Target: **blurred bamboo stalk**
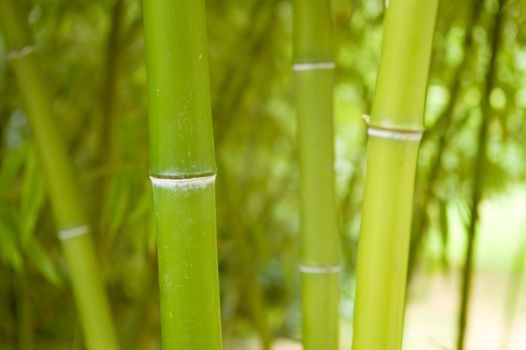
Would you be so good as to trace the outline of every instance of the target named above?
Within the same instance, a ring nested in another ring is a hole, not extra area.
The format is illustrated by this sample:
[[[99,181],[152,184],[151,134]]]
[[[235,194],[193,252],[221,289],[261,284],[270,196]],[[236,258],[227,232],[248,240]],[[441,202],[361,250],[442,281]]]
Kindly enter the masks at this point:
[[[470,219],[467,233],[468,237],[468,241],[466,247],[461,286],[461,297],[459,309],[458,320],[457,350],[463,350],[465,347],[466,329],[469,310],[469,303],[471,295],[473,268],[473,261],[475,254],[475,246],[477,234],[477,228],[480,215],[479,211],[479,207],[483,194],[483,189],[484,173],[486,162],[487,143],[491,109],[490,104],[490,95],[497,78],[497,58],[500,44],[503,10],[505,4],[505,0],[498,0],[498,8],[495,15],[495,23],[492,33],[490,46],[491,52],[490,58],[484,81],[485,83],[480,110],[482,117],[478,138],[478,148],[473,169],[473,181],[471,202],[470,209]]]
[[[401,349],[402,341],[407,270],[415,174],[419,145],[422,135],[426,89],[435,19],[439,0],[391,0],[386,13],[381,57],[371,117],[365,118],[368,125],[368,144],[363,208],[357,267],[357,274],[353,337],[353,350]]]
[[[72,164],[67,156],[65,147],[54,124],[51,103],[45,79],[40,70],[35,46],[32,42],[28,28],[13,0],[0,0],[0,24],[3,30],[8,59],[14,71],[25,106],[33,137],[38,147],[40,159],[47,185],[47,190],[50,198],[59,236],[66,258],[86,346],[89,350],[109,349],[118,349],[117,340],[97,261],[74,173]]]
[[[339,302],[339,288],[341,264],[341,257],[334,182],[333,92],[334,70],[332,20],[330,0],[296,0],[294,4],[294,71],[298,120],[298,136],[301,182],[301,226],[300,257],[302,321],[302,333],[304,350],[326,349],[333,350],[338,349]]]
[[[424,174],[426,178],[423,186],[421,204],[415,204],[415,217],[413,230],[413,234],[411,240],[408,270],[408,281],[412,278],[418,263],[419,255],[421,250],[420,246],[430,225],[430,218],[427,213],[427,209],[430,203],[437,198],[434,192],[435,184],[440,177],[444,155],[448,145],[451,133],[457,130],[452,122],[459,97],[461,97],[462,79],[459,78],[466,68],[472,56],[475,29],[483,9],[483,0],[472,0],[472,5],[468,15],[464,41],[463,46],[464,52],[462,60],[458,65],[452,75],[452,81],[448,91],[450,91],[450,97],[444,109],[433,126],[427,130],[423,142],[436,142],[436,138],[432,137],[433,132],[439,132],[438,141],[438,147],[432,164],[428,173]]]
[[[110,27],[107,35],[105,51],[104,52],[105,57],[103,74],[104,78],[103,84],[101,88],[101,129],[98,150],[98,160],[101,166],[110,166],[118,162],[117,155],[117,148],[119,136],[117,132],[119,122],[119,118],[117,114],[118,100],[119,95],[117,87],[119,80],[119,68],[124,43],[122,41],[123,22],[126,8],[124,0],[116,0],[112,6]],[[111,239],[111,234],[108,234],[110,224],[111,210],[111,201],[105,200],[109,197],[112,180],[115,176],[109,175],[101,178],[97,184],[99,192],[96,200],[104,205],[99,205],[95,214],[98,227],[98,233],[103,235],[100,238],[104,240],[100,246],[107,248],[107,241]]]
[[[149,97],[150,131],[150,176],[153,188],[154,204],[158,233],[158,254],[161,312],[162,346],[166,350],[179,349],[214,350],[222,349],[220,315],[216,235],[215,176],[216,172],[210,101],[205,13],[204,0],[144,0],[144,9]]]

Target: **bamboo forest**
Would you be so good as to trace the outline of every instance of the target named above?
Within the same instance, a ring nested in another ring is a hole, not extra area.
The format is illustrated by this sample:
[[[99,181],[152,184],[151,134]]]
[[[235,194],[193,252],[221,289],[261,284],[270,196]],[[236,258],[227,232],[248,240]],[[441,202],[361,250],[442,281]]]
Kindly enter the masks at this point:
[[[525,350],[526,341],[526,0],[0,0],[0,350]]]

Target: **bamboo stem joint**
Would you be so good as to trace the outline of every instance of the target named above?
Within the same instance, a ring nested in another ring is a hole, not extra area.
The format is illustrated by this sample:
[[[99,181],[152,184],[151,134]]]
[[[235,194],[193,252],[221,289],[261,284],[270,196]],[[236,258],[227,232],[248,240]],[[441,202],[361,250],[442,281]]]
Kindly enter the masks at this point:
[[[215,182],[216,177],[215,173],[210,175],[184,178],[165,178],[150,176],[151,181],[153,186],[168,188],[191,188],[204,187]]]
[[[34,45],[29,45],[17,50],[13,50],[6,53],[6,57],[8,60],[12,60],[16,59],[21,58],[37,51],[37,47]]]
[[[293,64],[292,69],[293,67],[293,71],[300,71],[321,70],[327,70],[334,69],[335,67],[335,63],[331,61],[325,61],[321,62],[313,62],[297,63]]]
[[[341,264],[335,265],[321,266],[317,266],[300,264],[298,265],[298,269],[301,273],[316,274],[328,274],[337,273],[341,272],[342,268]]]
[[[58,236],[60,240],[64,240],[76,237],[82,235],[87,234],[89,231],[89,227],[86,225],[81,225],[83,226],[78,226],[70,229],[62,230],[58,232]]]
[[[423,128],[408,127],[404,126],[390,125],[374,125],[370,123],[370,116],[364,115],[362,119],[367,126],[367,132],[370,137],[373,137],[389,139],[401,141],[412,141],[417,142],[421,141],[424,132]]]

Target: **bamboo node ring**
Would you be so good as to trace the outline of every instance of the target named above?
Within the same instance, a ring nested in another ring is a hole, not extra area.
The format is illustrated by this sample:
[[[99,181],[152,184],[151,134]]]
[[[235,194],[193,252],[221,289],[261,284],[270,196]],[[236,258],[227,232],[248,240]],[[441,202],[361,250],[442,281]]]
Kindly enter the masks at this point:
[[[64,240],[76,237],[82,235],[87,234],[90,228],[86,225],[76,227],[72,228],[58,231],[58,236],[60,240]]]
[[[293,64],[292,69],[293,67],[293,71],[300,71],[321,70],[330,70],[335,68],[335,63],[331,61],[325,61],[323,62],[313,62],[297,63]]]
[[[37,51],[37,47],[34,45],[29,45],[19,49],[10,51],[6,53],[6,58],[9,60],[13,60],[19,58],[21,58]]]
[[[210,184],[215,183],[216,175],[212,173],[212,175],[194,177],[186,178],[162,178],[154,176],[150,176],[150,178],[152,185],[165,188],[186,188],[203,187]]]
[[[424,128],[414,128],[403,126],[398,126],[376,125],[370,123],[370,116],[365,114],[362,118],[367,127],[367,134],[371,137],[383,138],[388,139],[403,141],[412,141],[417,142],[421,141],[424,132]]]
[[[337,273],[341,272],[342,268],[341,264],[336,265],[332,265],[318,266],[300,264],[298,265],[298,269],[301,273],[316,274],[328,274]]]

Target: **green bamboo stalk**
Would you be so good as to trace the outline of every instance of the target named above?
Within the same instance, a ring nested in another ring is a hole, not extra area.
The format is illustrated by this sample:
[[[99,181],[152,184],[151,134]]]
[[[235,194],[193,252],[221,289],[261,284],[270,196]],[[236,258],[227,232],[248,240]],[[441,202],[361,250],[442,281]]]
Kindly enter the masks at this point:
[[[301,182],[301,224],[300,257],[302,321],[302,334],[304,350],[329,349],[338,349],[339,299],[339,273],[341,269],[341,259],[334,180],[333,98],[334,69],[331,7],[329,0],[296,0],[294,4],[294,71],[298,120],[298,136]]]
[[[418,151],[423,129],[423,116],[432,40],[438,0],[391,0],[386,12],[382,51],[371,117],[366,119],[368,130],[367,158],[361,232],[360,236],[357,267],[357,282],[353,336],[353,350],[400,349],[402,344],[403,322],[414,183]]]
[[[468,15],[468,22],[466,26],[466,33],[463,45],[464,50],[463,59],[457,67],[452,75],[452,81],[448,90],[450,93],[450,97],[444,109],[437,119],[435,126],[445,125],[438,139],[436,152],[428,173],[424,175],[426,177],[421,204],[415,208],[416,218],[413,230],[414,234],[411,238],[408,272],[408,280],[410,281],[416,268],[419,257],[421,243],[430,225],[430,218],[427,214],[427,207],[436,197],[433,191],[436,182],[440,177],[442,167],[442,163],[451,133],[455,131],[455,125],[451,123],[458,100],[461,95],[462,79],[457,79],[465,69],[472,56],[474,32],[483,8],[483,0],[473,0]],[[431,140],[427,137],[433,132],[429,129],[424,139],[424,143]]]
[[[486,162],[486,156],[488,144],[488,134],[491,110],[490,103],[490,95],[495,83],[497,79],[497,56],[499,49],[501,36],[503,11],[505,0],[498,0],[498,10],[495,15],[495,23],[492,33],[490,45],[491,51],[490,59],[484,79],[484,86],[481,107],[482,120],[480,125],[478,138],[477,153],[475,158],[473,175],[474,173],[470,210],[470,220],[467,232],[468,241],[465,250],[465,254],[462,277],[460,295],[460,302],[458,318],[457,350],[463,350],[465,346],[466,330],[469,312],[469,305],[471,294],[473,267],[478,229],[479,216],[479,205],[482,199],[483,194],[484,174]]]
[[[162,339],[164,349],[181,349],[210,350],[221,349],[221,335],[216,236],[215,191],[215,164],[209,86],[204,0],[144,0],[144,17],[147,48],[147,68],[149,87],[150,140],[150,175],[153,187],[154,203],[158,232],[158,251]]]
[[[3,31],[7,55],[15,74],[23,100],[34,140],[38,146],[40,160],[45,178],[54,216],[69,270],[74,294],[81,322],[86,348],[94,350],[118,348],[109,306],[105,294],[87,222],[81,202],[72,164],[67,157],[64,145],[54,124],[51,106],[51,99],[48,95],[48,88],[39,67],[38,57],[27,26],[24,26],[14,0],[0,0],[0,25]]]
[[[124,0],[116,0],[113,5],[111,13],[111,22],[107,38],[105,54],[105,61],[103,75],[105,78],[102,86],[101,105],[101,126],[100,139],[98,147],[99,159],[99,164],[103,166],[110,166],[118,161],[117,156],[118,151],[117,146],[120,135],[116,131],[118,128],[119,120],[117,112],[119,96],[117,88],[119,77],[119,66],[121,58],[123,54],[122,39],[121,41],[126,4]],[[96,185],[101,189],[95,199],[98,204],[100,202],[105,204],[98,207],[96,213],[96,220],[98,227],[97,233],[105,240],[98,245],[108,249],[108,240],[111,241],[111,235],[105,234],[109,231],[111,212],[111,200],[105,201],[109,196],[113,176],[105,176],[100,179]]]

